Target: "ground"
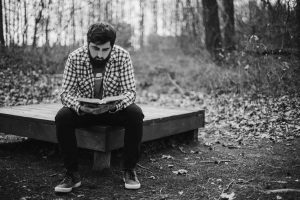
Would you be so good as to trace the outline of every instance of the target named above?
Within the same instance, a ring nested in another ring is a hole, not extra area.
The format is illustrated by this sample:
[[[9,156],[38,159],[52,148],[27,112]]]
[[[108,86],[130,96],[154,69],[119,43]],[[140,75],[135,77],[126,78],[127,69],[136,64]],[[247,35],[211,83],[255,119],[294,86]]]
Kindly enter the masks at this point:
[[[170,139],[160,140],[147,143],[142,146],[142,156],[137,168],[137,173],[143,187],[135,192],[124,189],[121,168],[121,150],[113,152],[111,168],[100,172],[92,171],[92,151],[80,149],[80,169],[83,185],[68,194],[54,194],[54,188],[63,177],[63,168],[57,145],[0,133],[0,199],[8,200],[45,199],[152,199],[176,199],[231,200],[258,199],[293,200],[300,199],[300,97],[296,95],[286,95],[278,97],[262,96],[242,96],[233,94],[213,96],[204,95],[200,93],[192,93],[188,96],[167,96],[147,93],[138,99],[139,103],[151,102],[152,105],[205,109],[205,128],[199,129],[198,142],[192,142]]]
[[[87,150],[80,150],[80,172],[83,177],[83,186],[65,195],[55,194],[53,189],[62,177],[63,168],[56,145],[32,140],[26,140],[12,136],[4,136],[11,141],[3,143],[4,139],[0,145],[0,162],[1,166],[0,173],[0,199],[113,199],[291,199],[300,199],[300,192],[294,192],[267,194],[267,190],[290,188],[295,189],[300,188],[300,138],[292,140],[284,140],[277,143],[265,138],[255,142],[251,141],[244,141],[240,147],[227,146],[222,144],[206,145],[205,140],[210,136],[204,136],[197,142],[183,144],[173,140],[158,141],[144,144],[142,157],[137,168],[137,173],[143,187],[136,191],[125,190],[121,177],[120,158],[121,150],[114,152],[112,167],[100,172],[92,171],[92,152]]]

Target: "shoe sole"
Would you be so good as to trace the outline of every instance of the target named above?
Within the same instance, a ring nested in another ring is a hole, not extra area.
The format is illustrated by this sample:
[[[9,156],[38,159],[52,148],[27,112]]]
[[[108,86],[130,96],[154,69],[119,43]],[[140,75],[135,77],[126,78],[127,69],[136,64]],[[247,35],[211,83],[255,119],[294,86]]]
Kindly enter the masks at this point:
[[[55,187],[55,192],[66,193],[71,192],[73,188],[77,188],[77,187],[81,186],[81,181],[73,185],[73,187],[69,188],[63,188]]]
[[[134,185],[128,184],[125,183],[125,179],[123,177],[123,180],[125,184],[125,188],[128,189],[132,190],[136,190],[141,188],[141,184]]]

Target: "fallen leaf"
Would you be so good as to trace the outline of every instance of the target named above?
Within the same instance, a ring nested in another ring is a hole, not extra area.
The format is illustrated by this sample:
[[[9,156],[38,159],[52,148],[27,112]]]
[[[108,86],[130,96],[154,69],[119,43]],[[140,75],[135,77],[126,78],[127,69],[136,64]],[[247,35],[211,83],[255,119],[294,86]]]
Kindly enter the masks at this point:
[[[32,198],[29,196],[24,196],[26,197],[21,197],[20,200],[28,200]]]
[[[221,200],[231,200],[235,199],[235,194],[233,191],[231,194],[223,193],[220,195]]]
[[[191,150],[190,153],[193,154],[199,154],[199,151],[197,150],[195,151]]]
[[[162,155],[162,159],[173,159],[175,158],[169,155]]]
[[[186,154],[186,151],[184,151],[184,148],[180,146],[178,147],[179,149],[182,153]]]
[[[172,171],[174,174],[179,175],[186,175],[188,171],[184,169],[180,169],[176,171]]]

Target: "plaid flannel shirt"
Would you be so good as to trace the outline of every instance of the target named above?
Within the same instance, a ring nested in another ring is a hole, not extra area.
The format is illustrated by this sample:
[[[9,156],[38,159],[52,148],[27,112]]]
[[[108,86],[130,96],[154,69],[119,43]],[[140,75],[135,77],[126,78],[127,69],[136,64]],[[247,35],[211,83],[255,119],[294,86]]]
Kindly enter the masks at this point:
[[[77,100],[79,97],[94,98],[94,81],[93,70],[88,53],[88,46],[83,46],[72,52],[69,56],[66,63],[63,76],[61,99],[63,105],[73,109],[79,114],[79,109],[80,105]],[[116,106],[117,111],[125,108],[134,102],[136,97],[136,89],[134,76],[134,72],[130,56],[128,52],[119,46],[115,45],[114,46],[111,53],[111,56],[107,63],[103,81],[103,97],[115,96],[121,94],[125,95],[125,98],[117,103]]]

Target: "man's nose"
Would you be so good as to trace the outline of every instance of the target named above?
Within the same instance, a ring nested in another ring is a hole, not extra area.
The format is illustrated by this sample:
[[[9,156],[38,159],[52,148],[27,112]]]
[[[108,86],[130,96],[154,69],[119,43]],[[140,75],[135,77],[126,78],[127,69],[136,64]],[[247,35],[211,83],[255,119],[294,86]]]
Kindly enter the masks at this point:
[[[103,53],[100,49],[100,51],[98,51],[98,56],[99,58],[103,58]]]

